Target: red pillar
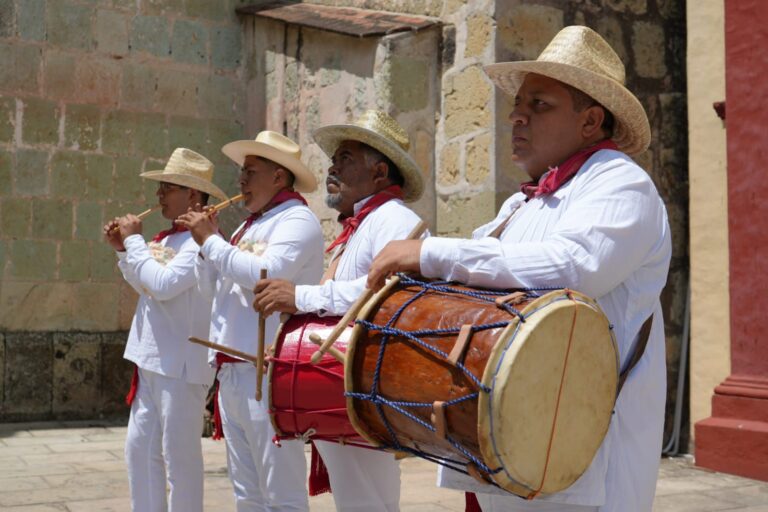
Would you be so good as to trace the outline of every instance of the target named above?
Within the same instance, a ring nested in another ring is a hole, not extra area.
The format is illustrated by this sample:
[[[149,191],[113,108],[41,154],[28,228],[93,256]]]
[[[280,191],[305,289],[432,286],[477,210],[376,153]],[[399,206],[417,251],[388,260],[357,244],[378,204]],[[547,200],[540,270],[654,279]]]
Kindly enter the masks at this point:
[[[712,416],[695,425],[695,458],[698,466],[768,481],[768,29],[768,2],[761,0],[725,0],[726,107],[730,281],[731,375],[715,389],[712,401]]]

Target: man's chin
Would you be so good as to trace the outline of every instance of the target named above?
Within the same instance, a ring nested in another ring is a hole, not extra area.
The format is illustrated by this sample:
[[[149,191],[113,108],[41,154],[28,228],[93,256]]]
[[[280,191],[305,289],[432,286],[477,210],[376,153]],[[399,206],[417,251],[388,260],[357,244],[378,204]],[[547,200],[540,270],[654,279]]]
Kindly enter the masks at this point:
[[[325,204],[330,208],[338,210],[342,202],[342,198],[341,194],[337,193],[335,194],[327,193],[325,197]]]

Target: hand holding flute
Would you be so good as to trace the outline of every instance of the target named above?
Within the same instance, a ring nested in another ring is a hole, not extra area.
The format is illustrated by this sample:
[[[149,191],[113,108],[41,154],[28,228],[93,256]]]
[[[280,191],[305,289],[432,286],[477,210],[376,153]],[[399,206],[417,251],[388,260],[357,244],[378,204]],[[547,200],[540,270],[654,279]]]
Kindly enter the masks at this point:
[[[158,205],[142,212],[137,215],[129,214],[123,217],[117,217],[107,223],[103,228],[103,233],[107,242],[117,251],[124,251],[123,240],[127,237],[133,234],[142,234],[142,225],[141,220],[162,207]]]
[[[205,207],[200,210],[194,210],[190,208],[187,212],[177,218],[175,223],[188,229],[197,243],[202,246],[206,239],[219,231],[216,213],[243,199],[243,195],[240,194],[214,206]]]

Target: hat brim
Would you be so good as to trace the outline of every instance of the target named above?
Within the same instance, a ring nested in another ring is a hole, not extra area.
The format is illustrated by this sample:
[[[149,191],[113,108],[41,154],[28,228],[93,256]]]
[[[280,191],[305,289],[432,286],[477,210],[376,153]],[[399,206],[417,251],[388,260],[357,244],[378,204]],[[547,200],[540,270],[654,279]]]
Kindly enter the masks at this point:
[[[228,196],[218,187],[212,183],[194,176],[169,172],[160,170],[142,172],[139,177],[160,182],[165,182],[190,188],[195,189],[208,194],[222,200],[227,200]]]
[[[409,153],[403,150],[399,145],[374,131],[355,125],[343,124],[345,125],[332,125],[319,128],[313,134],[314,140],[328,157],[332,158],[340,143],[346,140],[352,140],[360,142],[372,147],[388,157],[397,167],[404,179],[403,194],[403,201],[412,202],[417,200],[423,195],[424,187],[422,172]]]
[[[636,96],[620,83],[612,79],[585,69],[563,63],[542,61],[521,61],[491,64],[484,67],[485,72],[498,87],[508,94],[514,96],[528,73],[539,74],[563,82],[580,90],[592,97],[612,113],[616,121],[612,138],[620,150],[630,155],[635,155],[644,151],[649,147],[651,139],[651,130],[645,110]]]
[[[229,158],[242,167],[247,156],[258,156],[274,162],[290,171],[295,177],[294,187],[297,191],[305,193],[313,192],[317,187],[317,180],[313,173],[298,159],[290,156],[269,145],[251,140],[239,140],[224,145],[221,150]]]

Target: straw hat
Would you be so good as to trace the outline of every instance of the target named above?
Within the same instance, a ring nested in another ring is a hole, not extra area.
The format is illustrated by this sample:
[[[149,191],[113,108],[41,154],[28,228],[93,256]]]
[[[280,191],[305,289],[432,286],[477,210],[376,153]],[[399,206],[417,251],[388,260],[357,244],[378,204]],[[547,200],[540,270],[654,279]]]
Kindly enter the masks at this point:
[[[388,157],[398,168],[404,179],[403,193],[405,201],[410,202],[418,200],[421,196],[424,188],[422,174],[417,164],[408,153],[410,145],[408,134],[400,124],[384,112],[372,110],[368,110],[357,120],[353,124],[333,125],[320,128],[313,133],[314,140],[328,156],[332,157],[341,142],[347,140],[352,140],[360,142],[372,147]]]
[[[535,61],[504,62],[485,66],[485,71],[494,83],[508,94],[515,96],[527,73],[534,73],[552,78],[583,91],[609,110],[615,118],[616,123],[612,139],[622,151],[630,155],[642,152],[649,146],[651,135],[648,119],[640,102],[625,86],[625,68],[619,57],[610,46],[599,34],[584,26],[568,26],[558,33]]]
[[[226,194],[212,182],[214,170],[214,164],[202,155],[186,148],[176,148],[169,159],[164,169],[144,172],[139,175],[143,178],[174,184],[198,190],[223,200],[227,199]]]
[[[259,156],[276,163],[290,171],[295,177],[294,187],[297,191],[306,193],[314,191],[317,187],[317,181],[314,175],[301,161],[301,149],[294,141],[277,132],[267,130],[259,133],[254,140],[242,140],[229,143],[222,147],[222,152],[237,164],[242,167],[247,156]]]

